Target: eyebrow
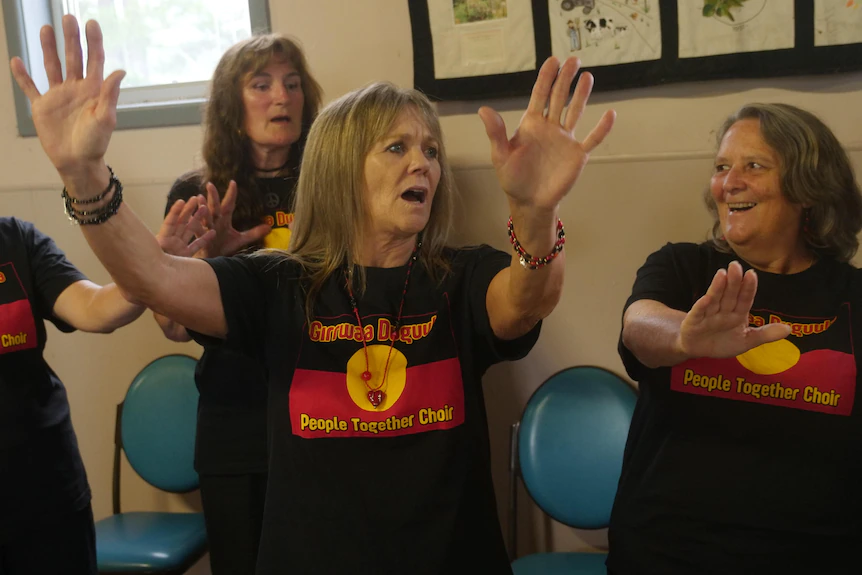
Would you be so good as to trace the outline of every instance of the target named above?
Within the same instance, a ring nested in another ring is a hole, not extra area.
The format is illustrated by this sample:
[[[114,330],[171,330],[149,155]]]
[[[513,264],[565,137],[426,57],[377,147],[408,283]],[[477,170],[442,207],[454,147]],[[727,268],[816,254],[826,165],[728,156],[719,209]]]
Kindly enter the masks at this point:
[[[406,132],[400,133],[390,133],[383,137],[386,140],[391,140],[395,139],[402,140],[410,140],[414,139],[412,133]],[[439,145],[439,140],[433,135],[429,134],[426,138],[423,138],[423,142],[432,142]]]
[[[765,155],[750,155],[744,156],[741,159],[746,162],[754,161],[760,163],[774,163],[779,161],[778,158],[773,158],[769,156]],[[726,163],[730,160],[725,156],[716,156],[713,163]]]
[[[260,72],[251,74],[248,80],[252,80],[261,77],[272,78],[272,74],[262,71]],[[300,72],[294,71],[286,75],[287,78],[300,77]]]

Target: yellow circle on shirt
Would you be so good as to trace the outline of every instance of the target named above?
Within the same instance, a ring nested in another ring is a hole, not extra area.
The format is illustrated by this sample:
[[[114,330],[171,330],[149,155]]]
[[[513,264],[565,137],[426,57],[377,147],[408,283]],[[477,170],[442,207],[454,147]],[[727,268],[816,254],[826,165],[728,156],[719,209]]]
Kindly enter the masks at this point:
[[[372,375],[371,380],[366,383],[361,377],[362,373],[366,371],[366,362],[364,350],[360,348],[349,360],[347,366],[346,383],[348,392],[353,402],[363,410],[373,412],[384,412],[397,402],[405,388],[407,361],[403,353],[394,347],[379,345],[367,345],[368,359],[368,368]],[[380,388],[385,394],[384,400],[375,408],[368,399],[368,390]],[[380,386],[384,374],[387,358],[389,358],[389,365],[386,371],[386,381]]]
[[[798,363],[801,354],[799,349],[793,344],[785,339],[773,342],[766,343],[737,356],[739,363],[748,370],[761,375],[772,375],[784,372]]]

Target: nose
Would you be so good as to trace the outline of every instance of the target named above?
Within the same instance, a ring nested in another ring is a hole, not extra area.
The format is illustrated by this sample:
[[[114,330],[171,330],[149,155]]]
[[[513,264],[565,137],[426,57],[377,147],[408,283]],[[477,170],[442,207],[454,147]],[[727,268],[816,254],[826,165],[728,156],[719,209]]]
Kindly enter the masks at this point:
[[[284,103],[288,101],[289,97],[289,91],[286,86],[280,83],[276,82],[273,85],[272,91],[273,99],[275,103]]]
[[[722,185],[722,191],[726,193],[733,193],[741,190],[745,187],[745,183],[741,168],[733,164],[724,174]]]
[[[421,146],[413,146],[410,150],[410,157],[409,155],[410,162],[409,171],[412,173],[426,173],[430,167],[430,160],[426,154],[424,148]]]

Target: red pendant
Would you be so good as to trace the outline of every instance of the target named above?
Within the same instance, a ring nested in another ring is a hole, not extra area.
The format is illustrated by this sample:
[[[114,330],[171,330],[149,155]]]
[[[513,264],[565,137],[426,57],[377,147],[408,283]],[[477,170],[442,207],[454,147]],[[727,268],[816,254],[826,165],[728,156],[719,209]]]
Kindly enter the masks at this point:
[[[368,390],[367,395],[368,399],[372,406],[376,408],[384,401],[386,396],[384,391],[377,389],[375,390]]]

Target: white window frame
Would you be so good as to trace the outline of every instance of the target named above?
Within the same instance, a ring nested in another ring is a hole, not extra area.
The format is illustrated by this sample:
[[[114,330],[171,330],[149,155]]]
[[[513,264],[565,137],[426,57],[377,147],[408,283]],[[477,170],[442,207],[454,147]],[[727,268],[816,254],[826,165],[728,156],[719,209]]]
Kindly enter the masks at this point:
[[[166,101],[165,97],[184,97],[189,87],[200,89],[206,86],[208,82],[184,83],[185,88],[171,87],[141,87],[122,90],[117,115],[117,129],[131,129],[200,124],[202,107],[206,97],[199,97]],[[40,48],[32,54],[27,47],[35,47],[37,43],[27,43],[28,38],[38,39],[41,26],[51,24],[57,27],[62,16],[57,7],[62,5],[61,0],[1,0],[7,42],[10,58],[16,56],[21,57],[30,72],[44,75]],[[19,134],[29,138],[36,135],[28,99],[13,82],[13,90]],[[252,33],[265,33],[271,30],[268,0],[248,0]],[[157,89],[161,102],[150,101],[131,103],[124,103],[123,91],[137,94],[136,100],[146,100]],[[21,7],[23,2],[27,2],[29,11],[39,13],[38,22],[25,22]],[[182,90],[174,96],[166,94],[173,90]],[[63,47],[57,46],[61,53]]]

